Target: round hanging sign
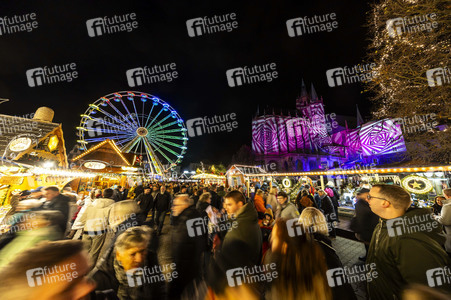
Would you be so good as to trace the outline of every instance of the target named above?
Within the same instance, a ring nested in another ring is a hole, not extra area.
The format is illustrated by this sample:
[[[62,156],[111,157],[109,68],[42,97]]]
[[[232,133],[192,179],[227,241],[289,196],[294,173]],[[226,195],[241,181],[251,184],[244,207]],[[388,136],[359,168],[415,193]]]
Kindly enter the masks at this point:
[[[408,191],[412,193],[419,194],[425,194],[430,192],[433,188],[432,184],[431,183],[427,178],[415,175],[410,175],[402,179],[401,183],[404,188]]]
[[[286,188],[290,188],[292,184],[291,180],[288,178],[284,178],[282,181],[282,185]]]

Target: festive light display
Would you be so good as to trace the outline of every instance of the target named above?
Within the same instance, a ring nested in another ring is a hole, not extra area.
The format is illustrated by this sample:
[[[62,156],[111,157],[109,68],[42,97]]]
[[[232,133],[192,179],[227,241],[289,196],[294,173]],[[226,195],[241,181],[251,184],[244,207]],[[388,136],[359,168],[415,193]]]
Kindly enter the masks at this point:
[[[358,170],[347,170],[331,171],[309,172],[302,172],[280,173],[268,173],[250,174],[247,176],[254,177],[265,177],[269,176],[273,177],[286,176],[309,176],[318,175],[316,176],[325,175],[345,175],[368,174],[395,173],[430,172],[438,172],[451,171],[451,166],[436,166],[432,167],[421,167],[399,168],[388,168],[380,169]]]
[[[146,93],[125,91],[113,93],[100,98],[90,105],[82,116],[78,132],[80,148],[86,150],[89,144],[109,139],[114,141],[113,146],[120,152],[132,153],[144,156],[143,167],[151,174],[163,176],[167,169],[180,163],[186,151],[188,139],[184,123],[180,116],[169,104],[155,96]]]
[[[347,129],[328,135],[322,100],[315,100],[314,102],[305,102],[300,105],[305,117],[288,117],[272,115],[265,115],[255,118],[252,124],[253,132],[252,145],[254,153],[258,155],[283,155],[289,152],[296,152],[308,150],[317,153],[339,154],[346,157],[345,161],[355,160],[358,155],[368,156],[383,155],[406,151],[403,137],[400,125],[389,119],[371,122],[364,124],[359,128],[351,130]]]

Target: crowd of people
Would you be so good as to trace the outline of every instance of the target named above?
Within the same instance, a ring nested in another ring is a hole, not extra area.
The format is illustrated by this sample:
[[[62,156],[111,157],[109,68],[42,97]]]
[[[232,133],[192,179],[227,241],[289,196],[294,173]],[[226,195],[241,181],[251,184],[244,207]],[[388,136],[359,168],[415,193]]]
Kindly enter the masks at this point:
[[[173,183],[152,182],[128,188],[117,186],[77,194],[69,187],[59,189],[53,186],[16,193],[11,200],[11,210],[3,222],[7,229],[0,237],[0,299],[273,299],[357,299],[352,285],[345,280],[331,282],[330,271],[346,269],[333,245],[336,234],[339,192],[331,185],[321,188],[307,184],[301,187],[295,199],[276,187],[252,186],[248,192],[244,186],[230,187],[192,183]],[[375,185],[357,189],[356,215],[350,224],[358,239],[364,243],[367,254],[359,259],[376,269],[378,276],[366,281],[369,299],[448,299],[451,288],[451,272],[447,283],[431,289],[427,275],[428,270],[441,269],[451,271],[451,189],[444,190],[444,195],[437,199],[433,212],[428,209],[412,207],[411,195],[401,187],[393,185]],[[393,235],[391,227],[396,218],[408,218],[417,220],[428,229]],[[166,244],[163,263],[161,253],[163,240]],[[436,221],[441,226],[428,226]]]

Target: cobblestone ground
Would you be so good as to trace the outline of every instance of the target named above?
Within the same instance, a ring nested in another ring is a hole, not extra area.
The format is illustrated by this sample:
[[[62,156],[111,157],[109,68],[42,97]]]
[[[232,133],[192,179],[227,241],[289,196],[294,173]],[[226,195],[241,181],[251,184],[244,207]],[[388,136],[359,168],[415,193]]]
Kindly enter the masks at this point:
[[[359,256],[363,256],[365,253],[365,249],[363,243],[340,237],[338,237],[332,241],[334,247],[344,266],[351,267],[355,265],[361,265],[365,263],[358,259]],[[170,238],[170,223],[169,216],[170,215],[166,216],[162,233],[160,237],[158,255],[159,260],[160,264],[166,264],[171,263],[170,252],[171,243]],[[361,300],[368,299],[366,293],[366,287],[365,283],[351,284],[357,296],[357,299]]]
[[[332,243],[339,257],[342,262],[343,266],[351,267],[355,265],[363,265],[364,263],[357,258],[360,256],[364,256],[365,252],[364,244],[363,243],[340,237],[337,237]],[[366,282],[361,282],[354,284],[352,286],[356,295],[358,300],[368,299],[366,292]]]

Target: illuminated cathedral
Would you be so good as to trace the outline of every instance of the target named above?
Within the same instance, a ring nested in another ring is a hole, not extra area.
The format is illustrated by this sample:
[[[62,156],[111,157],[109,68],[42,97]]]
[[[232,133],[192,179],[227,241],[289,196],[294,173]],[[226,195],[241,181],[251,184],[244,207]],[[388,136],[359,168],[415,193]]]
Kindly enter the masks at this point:
[[[301,94],[296,100],[296,109],[293,115],[275,114],[273,110],[272,115],[264,111],[261,115],[259,111],[252,122],[252,149],[258,162],[265,164],[276,163],[279,170],[290,171],[308,171],[318,169],[328,169],[342,167],[347,164],[354,163],[369,164],[395,155],[406,150],[400,125],[389,119],[368,122],[364,124],[358,112],[357,123],[357,128],[349,129],[346,122],[344,127],[339,125],[336,119],[336,114],[330,113],[326,114],[322,97],[318,96],[312,83],[309,93],[302,79]]]

